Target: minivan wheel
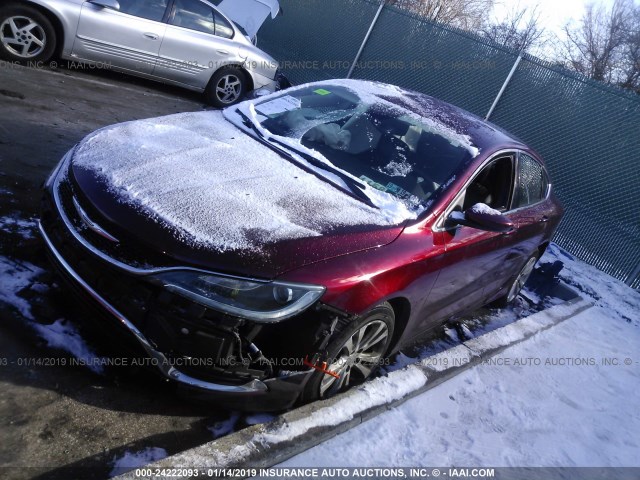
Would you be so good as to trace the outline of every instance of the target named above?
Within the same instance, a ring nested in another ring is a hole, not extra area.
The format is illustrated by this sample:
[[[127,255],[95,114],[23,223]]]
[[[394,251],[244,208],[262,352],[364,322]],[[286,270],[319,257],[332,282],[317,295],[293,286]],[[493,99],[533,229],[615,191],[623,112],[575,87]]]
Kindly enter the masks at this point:
[[[322,398],[328,398],[355,385],[362,383],[370,377],[380,365],[389,347],[393,334],[395,319],[394,311],[388,303],[383,303],[372,310],[366,315],[352,322],[344,321],[339,322],[335,333],[327,348],[328,356],[326,369],[337,374],[339,378],[320,371],[315,371],[307,383],[301,399],[304,403]]]
[[[227,107],[235,104],[242,100],[247,91],[247,80],[245,74],[240,69],[231,67],[226,67],[221,69],[213,75],[205,91],[205,95],[209,104],[221,108]]]
[[[513,281],[509,287],[507,294],[493,302],[493,305],[497,307],[504,307],[514,301],[526,283],[530,276],[538,259],[538,255],[532,255],[527,261]]]
[[[56,48],[56,35],[55,30],[49,19],[37,10],[27,6],[10,6],[0,9],[0,54],[3,58],[25,64],[31,62],[47,62],[53,55]]]

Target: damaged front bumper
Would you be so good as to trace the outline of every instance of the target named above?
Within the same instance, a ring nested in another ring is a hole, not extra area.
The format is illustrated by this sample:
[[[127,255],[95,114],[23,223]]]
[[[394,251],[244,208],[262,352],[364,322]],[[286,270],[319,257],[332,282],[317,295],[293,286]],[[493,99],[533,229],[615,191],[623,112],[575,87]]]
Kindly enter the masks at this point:
[[[97,325],[107,333],[125,333],[118,337],[151,361],[143,362],[187,394],[189,398],[229,405],[242,410],[278,411],[291,407],[299,397],[314,369],[294,364],[292,369],[274,369],[272,364],[248,355],[246,347],[255,347],[251,341],[257,338],[260,345],[271,346],[300,344],[300,328],[292,329],[286,321],[266,329],[250,322],[219,314],[186,300],[144,280],[145,276],[130,274],[138,269],[120,261],[117,252],[110,252],[108,242],[100,242],[101,237],[83,226],[75,195],[66,176],[69,154],[46,183],[39,229],[52,262],[68,285],[96,313]],[[304,323],[294,318],[296,326],[306,323],[311,333],[303,337],[310,338],[317,327],[315,314]],[[192,364],[184,360],[212,359],[207,365]],[[306,344],[303,351],[294,353],[298,357],[313,350]],[[282,352],[269,350],[270,358],[277,359]],[[235,360],[233,366],[220,361],[229,359]],[[285,337],[293,334],[297,341]],[[243,364],[252,357],[251,363]],[[144,254],[138,249],[136,255]]]
[[[173,366],[173,362],[168,359],[163,353],[155,349],[141,331],[85,281],[66,261],[56,248],[43,227],[39,222],[39,230],[51,255],[58,266],[63,269],[67,276],[79,286],[135,338],[144,351],[153,361],[152,363],[165,378],[177,384],[198,399],[205,400],[209,399],[223,402],[232,400],[235,408],[251,410],[277,410],[289,408],[295,403],[306,382],[311,371],[292,372],[288,375],[264,380],[253,379],[244,384],[234,385],[215,383],[195,378],[182,372]]]

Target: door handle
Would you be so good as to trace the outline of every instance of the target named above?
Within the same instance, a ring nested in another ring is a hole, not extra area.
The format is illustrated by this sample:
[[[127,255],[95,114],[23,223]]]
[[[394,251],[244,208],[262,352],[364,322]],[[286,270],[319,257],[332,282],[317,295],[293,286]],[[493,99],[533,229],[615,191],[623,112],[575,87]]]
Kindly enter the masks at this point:
[[[228,55],[229,53],[228,51],[224,50],[217,50],[218,53],[224,55]]]
[[[509,236],[515,234],[517,230],[515,227],[513,227],[508,230],[501,233],[504,236]]]
[[[159,35],[149,32],[145,32],[143,35],[147,38],[151,39],[152,40],[157,40],[159,37]]]

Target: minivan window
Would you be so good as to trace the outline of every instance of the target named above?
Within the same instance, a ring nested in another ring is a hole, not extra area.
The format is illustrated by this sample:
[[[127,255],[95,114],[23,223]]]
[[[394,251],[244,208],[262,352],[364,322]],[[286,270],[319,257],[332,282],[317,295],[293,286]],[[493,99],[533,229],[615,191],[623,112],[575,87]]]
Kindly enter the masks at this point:
[[[530,156],[526,154],[522,153],[519,158],[518,165],[518,177],[516,193],[513,208],[518,208],[534,204],[544,199],[547,191],[548,184],[544,170],[541,164]]]

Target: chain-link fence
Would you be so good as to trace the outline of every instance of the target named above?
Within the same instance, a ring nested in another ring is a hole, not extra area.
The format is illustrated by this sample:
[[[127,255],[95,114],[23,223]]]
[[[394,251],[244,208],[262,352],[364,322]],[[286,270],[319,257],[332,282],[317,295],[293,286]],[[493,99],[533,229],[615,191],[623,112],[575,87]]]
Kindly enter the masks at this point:
[[[566,208],[565,217],[554,240],[571,253],[636,288],[640,288],[640,216],[633,199],[640,199],[640,96],[601,84],[528,55],[524,55],[491,116],[492,121],[521,138],[545,158],[552,176],[555,190]],[[262,27],[258,45],[280,61],[284,72],[293,83],[346,77],[372,24],[371,33],[354,68],[353,77],[387,82],[426,93],[485,117],[518,58],[517,52],[496,45],[473,34],[435,24],[390,6],[384,6],[374,25],[380,2],[368,0],[280,0],[285,14]]]

